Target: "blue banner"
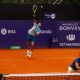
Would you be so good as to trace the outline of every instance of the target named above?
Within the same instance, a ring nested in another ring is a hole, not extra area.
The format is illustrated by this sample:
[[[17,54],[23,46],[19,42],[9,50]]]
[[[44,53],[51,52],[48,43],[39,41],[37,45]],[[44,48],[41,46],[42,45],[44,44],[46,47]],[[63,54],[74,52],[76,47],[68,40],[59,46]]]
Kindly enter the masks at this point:
[[[80,21],[57,21],[58,33],[59,39],[58,37],[59,41],[59,47],[80,47],[80,36],[79,38],[80,32]]]
[[[37,37],[35,45],[36,45],[36,48],[58,48],[73,47],[80,47],[80,36],[79,38],[80,34],[80,21],[56,21],[55,19],[53,20],[54,19],[49,20],[51,19],[47,20],[41,21],[42,22],[42,26],[40,35]],[[28,31],[33,25],[33,24],[32,20],[0,20],[0,48],[10,48],[10,46],[16,46],[14,45],[21,46],[22,48],[26,48],[27,35]]]

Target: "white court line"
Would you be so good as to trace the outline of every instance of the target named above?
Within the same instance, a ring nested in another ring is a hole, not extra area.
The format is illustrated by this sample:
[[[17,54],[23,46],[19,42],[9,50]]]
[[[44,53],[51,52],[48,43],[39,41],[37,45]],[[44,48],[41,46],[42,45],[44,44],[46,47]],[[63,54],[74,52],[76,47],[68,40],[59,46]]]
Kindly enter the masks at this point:
[[[25,77],[38,76],[80,76],[80,73],[32,73],[28,74],[14,74],[2,75],[5,77]]]

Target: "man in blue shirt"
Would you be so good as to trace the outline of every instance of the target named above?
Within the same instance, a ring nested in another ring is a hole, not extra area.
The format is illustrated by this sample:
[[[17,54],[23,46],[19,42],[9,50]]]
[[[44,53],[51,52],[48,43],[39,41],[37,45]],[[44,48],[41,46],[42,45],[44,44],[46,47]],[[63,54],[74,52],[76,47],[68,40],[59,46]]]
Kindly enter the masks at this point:
[[[80,57],[76,58],[72,63],[73,64],[69,64],[71,65],[68,67],[68,72],[80,72]]]
[[[27,52],[26,52],[28,57],[31,57],[32,55],[32,51],[33,51],[36,38],[40,33],[41,29],[40,31],[41,23],[39,22],[40,23],[36,23],[35,19],[34,22],[34,24],[32,28],[28,30],[27,41]],[[30,50],[29,48],[30,46]]]

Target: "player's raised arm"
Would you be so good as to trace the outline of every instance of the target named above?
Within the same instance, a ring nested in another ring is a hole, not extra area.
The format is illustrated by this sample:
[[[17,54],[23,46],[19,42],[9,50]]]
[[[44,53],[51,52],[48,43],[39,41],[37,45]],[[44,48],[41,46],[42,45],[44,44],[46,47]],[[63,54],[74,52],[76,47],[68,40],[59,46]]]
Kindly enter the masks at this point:
[[[36,19],[37,18],[33,17],[33,24],[36,25],[37,23]]]

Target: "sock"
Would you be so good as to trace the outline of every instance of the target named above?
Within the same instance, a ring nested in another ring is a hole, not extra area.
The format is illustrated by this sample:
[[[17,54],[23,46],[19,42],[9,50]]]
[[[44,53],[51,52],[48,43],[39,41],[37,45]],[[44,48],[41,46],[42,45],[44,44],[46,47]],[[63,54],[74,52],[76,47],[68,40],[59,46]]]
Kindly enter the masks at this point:
[[[32,51],[29,51],[29,55],[32,55]]]
[[[32,51],[30,51],[28,57],[32,57]]]
[[[30,51],[28,50],[26,50],[27,56],[29,56]]]

